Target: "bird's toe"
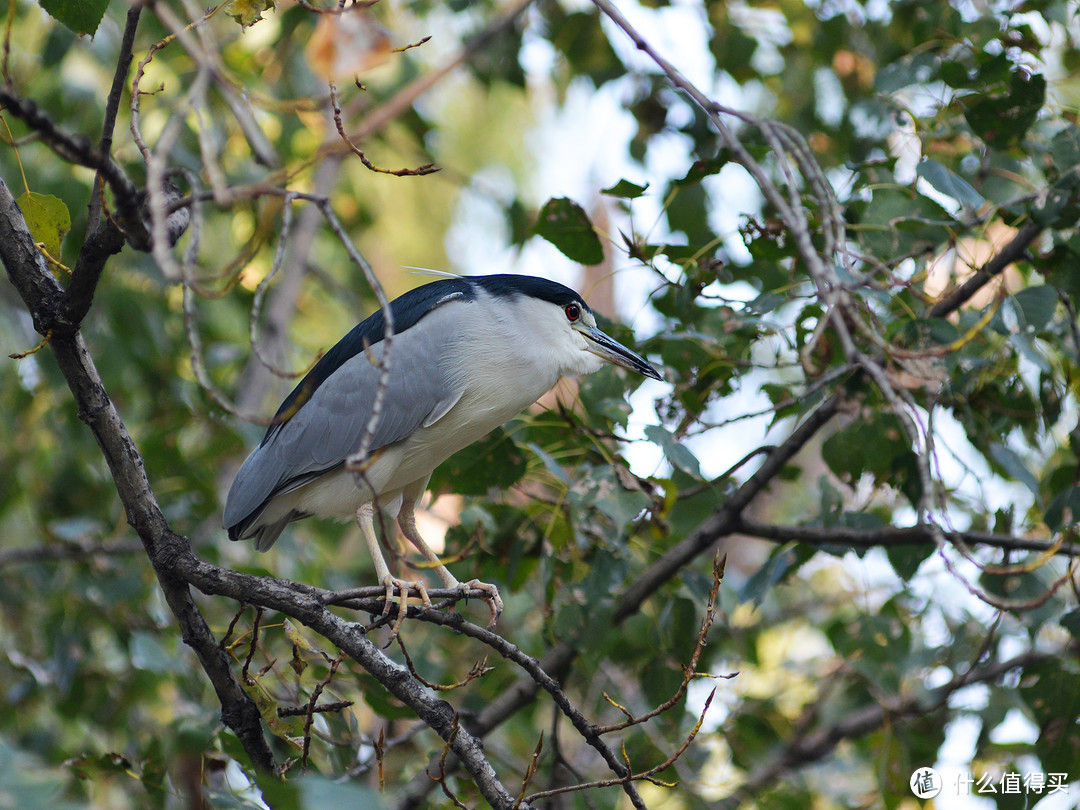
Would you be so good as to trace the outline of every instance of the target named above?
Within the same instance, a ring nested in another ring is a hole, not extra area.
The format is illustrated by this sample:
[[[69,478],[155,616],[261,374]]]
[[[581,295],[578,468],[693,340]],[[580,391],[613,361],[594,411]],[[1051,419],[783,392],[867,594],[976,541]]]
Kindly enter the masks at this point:
[[[488,625],[488,629],[492,629],[496,625],[497,621],[503,610],[503,603],[496,585],[474,579],[467,582],[461,583],[461,587],[466,596],[473,590],[478,590],[484,593],[483,599],[488,605],[491,611],[491,617]]]

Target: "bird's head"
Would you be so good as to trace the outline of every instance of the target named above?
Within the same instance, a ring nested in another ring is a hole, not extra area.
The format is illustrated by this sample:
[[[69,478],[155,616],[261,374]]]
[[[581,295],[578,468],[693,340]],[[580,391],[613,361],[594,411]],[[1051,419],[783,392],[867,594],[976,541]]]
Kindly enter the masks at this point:
[[[578,293],[559,283],[531,276],[489,276],[473,278],[483,281],[486,291],[510,311],[516,333],[532,343],[532,352],[547,356],[549,363],[558,367],[560,376],[587,374],[598,370],[605,363],[614,364],[657,380],[662,379],[658,371],[642,357],[599,329],[593,311]]]

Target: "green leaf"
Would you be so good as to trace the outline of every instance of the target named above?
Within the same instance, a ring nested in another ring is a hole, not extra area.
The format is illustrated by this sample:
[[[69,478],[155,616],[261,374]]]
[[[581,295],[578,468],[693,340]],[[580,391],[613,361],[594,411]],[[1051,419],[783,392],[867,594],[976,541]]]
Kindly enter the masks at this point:
[[[917,174],[924,179],[937,191],[969,208],[977,208],[985,204],[985,199],[966,181],[954,172],[936,161],[930,160],[923,160],[916,168]]]
[[[932,545],[924,546],[913,545],[909,546],[886,546],[886,556],[897,575],[904,580],[910,580],[917,572],[922,563],[936,552],[936,548]]]
[[[675,186],[680,187],[697,184],[706,177],[716,175],[729,163],[728,152],[722,152],[714,158],[695,161],[683,178],[674,181]]]
[[[65,202],[54,196],[28,191],[18,197],[16,201],[23,215],[32,236],[35,242],[42,243],[49,255],[59,261],[62,241],[71,227],[71,217]]]
[[[1037,74],[1030,76],[1017,72],[1012,74],[1009,91],[1005,96],[981,96],[965,111],[965,119],[974,132],[991,146],[997,149],[1005,149],[1019,142],[1035,120],[1045,101],[1046,81],[1042,76]]]
[[[1039,285],[1021,290],[1013,296],[1013,300],[1022,314],[1026,326],[1035,332],[1041,332],[1049,323],[1055,314],[1058,303],[1058,297],[1055,288],[1049,285]]]
[[[634,199],[642,196],[650,184],[638,185],[624,179],[620,179],[616,184],[608,188],[603,189],[601,193],[611,196],[629,199]]]
[[[259,786],[264,802],[278,810],[311,810],[330,807],[357,808],[376,810],[385,806],[384,798],[371,789],[352,782],[340,782],[320,774],[307,773],[291,777],[287,780],[271,778],[260,774]]]
[[[1070,125],[1055,135],[1051,143],[1050,152],[1055,167],[1064,172],[1080,164],[1080,127]]]
[[[858,212],[858,236],[865,249],[877,255],[890,255],[896,253],[915,253],[948,241],[955,230],[955,219],[936,202],[907,188],[887,186],[874,189],[872,197]]]
[[[79,779],[88,780],[99,780],[108,775],[124,774],[132,769],[132,763],[121,754],[112,752],[99,755],[85,755],[67,760],[64,765],[72,771]]]
[[[602,27],[600,14],[594,10],[590,12],[577,12],[569,14],[565,18],[552,21],[557,23],[551,42],[565,57],[574,72],[588,76],[597,87],[606,82],[622,76],[625,70]]]
[[[909,86],[916,85],[923,85],[932,74],[938,58],[936,54],[931,52],[918,52],[911,56],[908,56],[884,67],[874,76],[874,87],[878,92],[890,94]]]
[[[1053,531],[1059,531],[1067,525],[1075,525],[1080,519],[1080,487],[1072,486],[1057,493],[1046,510],[1043,519],[1047,526]]]
[[[1041,503],[1041,494],[1039,488],[1039,482],[1016,453],[999,443],[991,443],[990,448],[990,453],[992,457],[1006,472],[1012,479],[1024,484],[1035,497],[1037,501]]]
[[[103,17],[108,5],[108,0],[41,0],[41,7],[55,19],[75,33],[81,35],[91,35],[95,33]]]
[[[1025,333],[1018,332],[1010,335],[1008,339],[1013,348],[1045,374],[1049,374],[1052,370],[1049,362],[1043,353],[1035,343],[1031,336]]]
[[[572,260],[588,266],[602,263],[604,256],[602,244],[583,208],[575,202],[567,198],[552,198],[543,206],[533,232],[548,241]]]
[[[671,229],[684,232],[691,249],[698,250],[714,242],[716,238],[709,224],[709,211],[711,207],[705,187],[699,183],[678,187],[677,193],[670,197],[667,208],[667,219]]]
[[[1075,640],[1080,641],[1080,609],[1073,609],[1062,617],[1059,622],[1062,627],[1066,629]]]
[[[315,810],[315,808],[340,807],[362,807],[374,810],[384,806],[382,796],[369,788],[350,782],[344,782],[316,774],[304,774],[299,778],[298,783],[305,810]]]
[[[626,487],[613,467],[604,466],[590,469],[587,474],[580,475],[566,494],[567,501],[574,509],[601,515],[607,518],[613,526],[622,528],[627,525],[646,509],[650,503],[649,497],[639,490]]]
[[[761,568],[746,580],[738,595],[739,602],[751,601],[757,607],[763,602],[768,591],[774,586],[784,581],[794,573],[815,553],[815,549],[800,545],[790,545],[778,548]]]
[[[661,447],[667,460],[676,468],[699,480],[702,478],[699,462],[695,455],[670,432],[659,425],[650,425],[645,427],[644,431],[647,438]]]
[[[1018,691],[1041,732],[1033,746],[1042,768],[1049,773],[1075,771],[1078,740],[1075,719],[1080,713],[1080,675],[1066,670],[1056,661],[1045,661],[1027,669]]]
[[[0,738],[0,807],[48,807],[57,810],[72,810],[86,805],[63,800],[60,795],[67,779],[61,771],[42,762],[36,754],[12,747],[6,740]]]
[[[434,492],[444,490],[463,495],[485,495],[490,489],[507,489],[519,481],[525,474],[527,467],[526,454],[502,428],[498,428],[481,440],[470,445],[455,454],[440,466],[433,475],[430,487]]]

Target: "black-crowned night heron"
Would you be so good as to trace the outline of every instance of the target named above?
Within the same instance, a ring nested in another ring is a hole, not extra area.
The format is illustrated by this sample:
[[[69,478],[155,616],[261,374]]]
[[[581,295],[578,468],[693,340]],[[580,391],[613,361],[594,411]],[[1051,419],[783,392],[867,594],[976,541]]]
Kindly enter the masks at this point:
[[[502,606],[496,586],[474,580],[460,584],[418,533],[413,512],[435,467],[535,402],[562,377],[592,373],[608,362],[659,380],[661,376],[648,362],[598,329],[593,313],[580,295],[562,284],[531,276],[493,275],[445,278],[414,289],[390,303],[394,334],[385,341],[385,317],[381,309],[363,321],[322,357],[280,406],[262,441],[241,466],[227,496],[223,522],[232,540],[253,539],[259,552],[269,550],[288,523],[311,516],[357,520],[374,562],[377,579],[386,589],[386,610],[396,588],[404,600],[412,589],[430,606],[425,585],[392,576],[381,554],[374,524],[376,507],[397,518],[402,534],[415,546],[449,589],[484,591],[495,621]],[[364,445],[365,457],[345,462]]]

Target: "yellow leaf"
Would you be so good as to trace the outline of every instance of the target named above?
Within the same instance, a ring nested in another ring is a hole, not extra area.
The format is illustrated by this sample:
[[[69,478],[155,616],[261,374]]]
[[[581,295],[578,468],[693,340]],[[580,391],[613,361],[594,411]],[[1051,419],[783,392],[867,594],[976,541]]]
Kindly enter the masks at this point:
[[[278,703],[257,683],[241,683],[242,688],[254,700],[262,718],[271,732],[276,736],[286,741],[299,750],[302,746],[303,730],[305,717],[293,717],[281,718],[278,713]]]
[[[60,261],[61,244],[64,237],[71,228],[71,219],[69,211],[65,203],[57,197],[28,191],[18,197],[17,202],[35,242],[43,244],[50,257],[57,261]]]
[[[226,10],[227,14],[232,17],[244,28],[248,27],[262,19],[262,12],[273,10],[276,6],[275,0],[232,0]]]

